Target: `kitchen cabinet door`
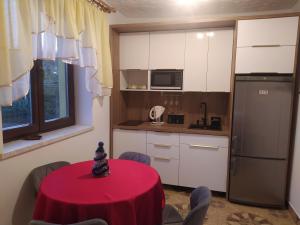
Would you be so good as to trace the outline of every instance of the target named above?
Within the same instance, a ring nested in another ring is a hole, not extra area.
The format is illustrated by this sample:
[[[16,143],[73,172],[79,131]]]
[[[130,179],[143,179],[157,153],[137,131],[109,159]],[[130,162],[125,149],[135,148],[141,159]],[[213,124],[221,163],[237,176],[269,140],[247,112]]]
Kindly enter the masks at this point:
[[[165,147],[178,146],[179,146],[179,134],[177,133],[158,132],[153,132],[149,131],[147,133],[147,143],[149,144],[160,145],[164,145]]]
[[[279,46],[277,47],[253,47],[237,48],[236,59],[236,68],[235,73],[239,74],[256,73],[294,73],[295,50],[296,50],[295,46]]]
[[[129,151],[137,152],[141,153],[146,154],[146,131],[141,131],[125,130],[115,129],[113,132],[113,156],[114,158],[118,158],[122,153]]]
[[[228,157],[228,147],[223,146],[228,144],[228,139],[226,140],[223,138],[216,137],[215,141],[212,136],[206,140],[206,136],[186,135],[182,135],[181,139],[180,150],[179,180],[179,185],[181,186],[190,187],[194,188],[200,186],[206,186],[210,189],[215,191],[226,192],[227,171]]]
[[[178,176],[179,160],[175,159],[173,159],[170,157],[164,157],[153,155],[155,156],[151,156],[151,166],[156,169],[160,176],[161,180],[163,184],[176,185],[178,185]]]
[[[120,69],[123,70],[133,69],[148,70],[149,56],[149,33],[121,33],[120,36]]]
[[[172,31],[166,32],[154,32],[150,33],[150,53],[149,66],[150,70],[159,69],[184,69],[184,65],[185,43],[185,32],[177,31],[176,32]]]
[[[279,45],[281,46],[296,45],[297,37],[298,23],[299,17],[285,17],[283,18],[260,19],[252,20],[244,20],[238,21],[238,34],[237,47],[263,46]]]
[[[151,166],[157,170],[160,175],[161,179],[164,184],[174,185],[178,185],[178,179],[179,157],[179,134],[175,133],[159,132],[152,132],[148,131],[147,134],[147,154],[151,156]]]
[[[233,32],[232,28],[227,30],[219,30],[210,32],[213,36],[209,37],[208,63],[207,74],[207,92],[230,92],[231,76],[232,60],[233,38]]]
[[[162,144],[147,144],[147,154],[151,156],[157,157],[161,157],[171,159],[179,159],[179,146],[168,145]]]
[[[207,63],[208,57],[207,59],[208,49],[208,38],[205,31],[197,31],[187,32],[186,37],[185,63],[183,85],[184,91],[199,92],[205,92],[206,90]]]

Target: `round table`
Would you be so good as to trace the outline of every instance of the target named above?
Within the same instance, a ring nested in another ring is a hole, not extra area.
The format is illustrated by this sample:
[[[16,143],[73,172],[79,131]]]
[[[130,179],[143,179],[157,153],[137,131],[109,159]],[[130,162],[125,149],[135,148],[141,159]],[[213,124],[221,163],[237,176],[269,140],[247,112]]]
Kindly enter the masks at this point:
[[[33,218],[37,220],[42,220],[47,222],[63,224],[73,223],[93,218],[101,218],[106,220],[109,225],[157,225],[162,223],[162,208],[165,202],[164,195],[159,175],[154,169],[149,166],[137,162],[125,160],[109,160],[110,172],[110,176],[99,178],[92,177],[91,170],[93,165],[93,161],[82,162],[66,166],[51,173],[42,182],[36,203]]]

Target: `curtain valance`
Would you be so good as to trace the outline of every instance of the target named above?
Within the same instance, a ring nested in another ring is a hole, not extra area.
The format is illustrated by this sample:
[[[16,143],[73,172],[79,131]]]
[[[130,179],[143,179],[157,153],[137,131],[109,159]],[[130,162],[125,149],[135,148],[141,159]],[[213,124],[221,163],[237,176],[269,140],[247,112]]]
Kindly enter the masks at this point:
[[[34,59],[49,59],[62,58],[65,62],[78,65],[85,68],[85,72],[87,89],[95,96],[99,96],[110,95],[110,90],[112,87],[112,71],[109,41],[109,28],[105,13],[97,9],[85,0],[0,0],[0,105],[11,105],[13,101],[26,95],[29,90],[29,73],[33,65]]]

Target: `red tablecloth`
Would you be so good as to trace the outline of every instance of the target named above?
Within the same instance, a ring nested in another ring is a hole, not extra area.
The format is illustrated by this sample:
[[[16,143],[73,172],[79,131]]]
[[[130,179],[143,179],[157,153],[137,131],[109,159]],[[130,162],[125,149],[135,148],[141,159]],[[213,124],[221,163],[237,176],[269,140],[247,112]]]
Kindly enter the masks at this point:
[[[49,222],[63,224],[72,223],[93,218],[100,218],[104,219],[111,225],[157,225],[161,224],[162,216],[162,204],[164,204],[164,195],[159,175],[154,169],[146,165],[132,161],[120,160],[109,160],[110,172],[109,176],[102,178],[94,178],[91,174],[91,169],[94,161],[82,162],[67,166],[53,172],[44,179],[41,185],[36,204],[33,218]]]

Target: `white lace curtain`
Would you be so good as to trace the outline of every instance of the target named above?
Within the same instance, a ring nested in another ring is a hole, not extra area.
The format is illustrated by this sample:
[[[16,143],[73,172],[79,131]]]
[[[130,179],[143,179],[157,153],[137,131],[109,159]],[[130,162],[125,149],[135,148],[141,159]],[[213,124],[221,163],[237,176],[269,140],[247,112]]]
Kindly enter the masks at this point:
[[[110,95],[110,91],[112,87],[112,71],[109,41],[109,27],[104,13],[97,9],[85,0],[0,0],[0,105],[4,106],[11,105],[13,101],[18,99],[27,95],[30,87],[29,73],[33,65],[33,61],[37,59],[45,59],[54,60],[58,57],[67,63],[75,64],[85,68],[86,84],[87,89],[95,96],[101,96]]]

